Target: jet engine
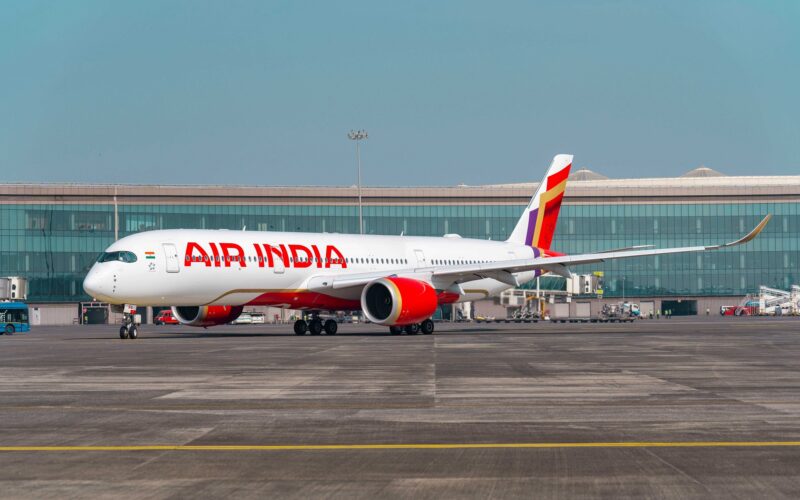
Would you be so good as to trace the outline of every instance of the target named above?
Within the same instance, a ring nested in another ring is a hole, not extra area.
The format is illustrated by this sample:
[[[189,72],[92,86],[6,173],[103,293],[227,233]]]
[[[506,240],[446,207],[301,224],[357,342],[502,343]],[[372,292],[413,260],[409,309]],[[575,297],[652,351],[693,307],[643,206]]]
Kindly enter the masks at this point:
[[[415,279],[396,277],[388,277],[372,281],[363,288],[361,296],[361,305],[365,315],[371,322],[382,325],[392,326],[418,323],[431,317],[435,311],[438,304],[436,291],[430,284]]]
[[[243,306],[231,306],[214,305],[210,306],[173,306],[172,311],[174,316],[181,324],[200,327],[214,326],[228,323],[238,318],[243,309]]]

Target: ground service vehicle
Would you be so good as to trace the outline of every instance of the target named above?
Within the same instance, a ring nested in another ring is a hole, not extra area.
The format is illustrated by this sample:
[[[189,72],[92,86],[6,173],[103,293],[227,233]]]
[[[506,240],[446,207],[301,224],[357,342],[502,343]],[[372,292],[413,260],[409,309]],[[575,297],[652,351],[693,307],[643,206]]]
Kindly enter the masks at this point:
[[[746,301],[745,303],[733,306],[720,306],[720,314],[724,316],[751,316],[758,315],[758,301]]]
[[[120,239],[101,254],[84,280],[84,288],[90,296],[109,303],[172,307],[173,315],[184,325],[203,327],[227,324],[237,318],[248,304],[308,311],[312,319],[294,321],[295,334],[336,334],[337,323],[334,319],[321,320],[319,314],[326,311],[361,310],[369,322],[388,327],[391,333],[433,333],[434,324],[431,318],[439,305],[482,299],[519,285],[547,272],[571,277],[570,266],[624,258],[714,250],[745,243],[755,238],[771,218],[769,214],[748,235],[727,244],[660,249],[633,247],[568,256],[550,248],[572,161],[572,155],[557,155],[506,242],[463,238],[455,234],[433,237],[212,230],[159,230],[143,232]]]
[[[241,313],[239,316],[231,321],[230,324],[234,325],[241,324],[251,324],[253,323],[253,319],[250,313]]]
[[[5,334],[9,335],[20,332],[26,332],[30,331],[28,308],[27,304],[20,302],[0,302],[0,334]]]
[[[250,313],[252,325],[253,324],[262,324],[266,323],[266,316],[264,313],[252,312]]]
[[[154,319],[154,323],[157,325],[176,325],[181,323],[174,317],[171,309],[165,309],[160,311]]]

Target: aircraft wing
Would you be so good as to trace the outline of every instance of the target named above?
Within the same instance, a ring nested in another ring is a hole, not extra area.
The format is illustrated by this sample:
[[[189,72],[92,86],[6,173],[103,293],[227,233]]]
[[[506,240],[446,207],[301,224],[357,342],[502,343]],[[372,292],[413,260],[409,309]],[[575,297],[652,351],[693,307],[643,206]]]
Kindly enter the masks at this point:
[[[312,278],[308,288],[316,289],[329,288],[338,289],[365,285],[373,280],[393,275],[427,280],[448,281],[458,283],[484,278],[491,278],[513,286],[520,285],[513,274],[541,269],[565,276],[570,276],[569,266],[593,263],[616,259],[683,253],[700,252],[730,247],[746,243],[754,239],[764,228],[771,218],[769,213],[750,233],[735,241],[711,246],[693,246],[658,249],[654,248],[624,249],[573,255],[568,255],[529,259],[518,259],[479,264],[471,264],[447,266],[433,266],[421,268],[373,272],[339,276],[319,276]]]
[[[567,267],[571,266],[608,261],[606,260],[670,254],[700,252],[730,247],[746,243],[754,239],[763,229],[772,217],[769,213],[753,230],[743,237],[735,241],[716,245],[667,248],[625,249],[574,255],[568,255],[530,259],[521,259],[481,264],[454,266],[450,266],[443,268],[436,268],[432,273],[432,277],[443,277],[450,276],[457,277],[471,275],[472,280],[476,276],[493,278],[505,283],[507,278],[513,280],[513,273],[543,269],[547,270],[556,274],[569,275]]]

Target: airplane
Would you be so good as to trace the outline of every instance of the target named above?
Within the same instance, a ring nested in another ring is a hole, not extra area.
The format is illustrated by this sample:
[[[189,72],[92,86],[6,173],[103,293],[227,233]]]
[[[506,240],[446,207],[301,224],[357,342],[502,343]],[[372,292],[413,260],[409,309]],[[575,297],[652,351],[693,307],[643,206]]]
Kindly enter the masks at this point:
[[[183,229],[146,231],[122,238],[108,247],[93,265],[83,283],[84,290],[95,299],[117,305],[171,306],[174,317],[185,326],[207,327],[229,323],[240,315],[244,306],[261,305],[307,311],[311,316],[310,322],[299,318],[294,324],[295,335],[337,334],[337,323],[329,319],[323,323],[318,314],[326,311],[360,310],[370,322],[388,327],[391,334],[430,334],[434,331],[433,314],[439,305],[486,298],[529,281],[546,272],[570,277],[570,266],[616,259],[715,250],[750,242],[764,229],[772,214],[768,214],[751,232],[736,241],[715,245],[657,249],[650,246],[637,246],[569,256],[550,249],[573,158],[570,154],[556,154],[544,178],[506,241],[469,239],[453,234],[437,237]],[[136,325],[129,319],[120,329],[120,338],[137,338]]]

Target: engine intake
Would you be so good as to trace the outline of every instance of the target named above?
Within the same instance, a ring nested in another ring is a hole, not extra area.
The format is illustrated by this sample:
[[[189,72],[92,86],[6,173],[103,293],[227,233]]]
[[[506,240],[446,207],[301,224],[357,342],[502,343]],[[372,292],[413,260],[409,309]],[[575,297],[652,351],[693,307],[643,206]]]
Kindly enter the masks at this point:
[[[420,322],[431,317],[438,306],[437,294],[434,288],[425,282],[409,278],[389,277],[376,280],[366,285],[362,291],[361,298],[361,305],[365,315],[370,321],[377,324],[390,326],[411,324]]]
[[[211,306],[173,306],[172,311],[174,316],[181,324],[200,327],[213,326],[229,323],[239,317],[243,309],[243,306],[230,306],[215,305]]]

